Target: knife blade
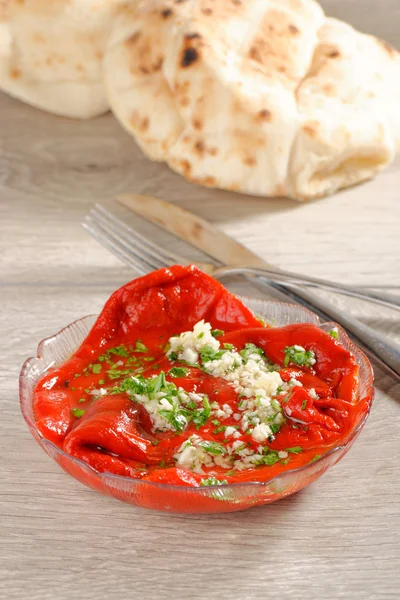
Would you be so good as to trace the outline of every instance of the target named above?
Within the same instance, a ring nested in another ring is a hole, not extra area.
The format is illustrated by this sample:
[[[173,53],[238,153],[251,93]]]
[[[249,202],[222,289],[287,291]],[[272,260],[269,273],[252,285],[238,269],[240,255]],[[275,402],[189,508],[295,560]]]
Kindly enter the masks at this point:
[[[116,200],[126,207],[199,249],[203,252],[220,261],[223,265],[260,267],[273,268],[268,263],[237,241],[220,230],[204,219],[176,205],[153,197],[136,194],[125,194],[117,196]]]
[[[264,268],[272,269],[268,263],[241,244],[202,218],[180,207],[157,198],[135,194],[123,194],[116,197],[118,202],[146,219],[201,250],[219,261],[224,265]],[[400,378],[400,351],[398,345],[381,335],[376,331],[352,317],[348,317],[338,308],[307,289],[297,287],[288,289],[283,285],[264,279],[263,285],[273,289],[282,298],[287,301],[288,297],[318,314],[325,321],[333,320],[342,325],[363,348],[368,354],[374,358],[396,378]]]

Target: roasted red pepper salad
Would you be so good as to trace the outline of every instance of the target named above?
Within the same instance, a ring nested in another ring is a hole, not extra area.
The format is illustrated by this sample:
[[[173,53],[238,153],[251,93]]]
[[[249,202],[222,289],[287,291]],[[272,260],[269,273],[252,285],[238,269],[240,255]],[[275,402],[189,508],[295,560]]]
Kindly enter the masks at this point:
[[[276,328],[258,318],[237,298],[216,281],[195,267],[175,266],[155,272],[126,284],[111,296],[88,336],[72,357],[61,366],[48,372],[38,383],[34,395],[34,408],[38,430],[68,454],[83,461],[98,471],[149,481],[190,486],[205,486],[250,481],[267,481],[281,472],[308,464],[345,440],[368,411],[370,398],[358,398],[358,367],[352,355],[338,343],[336,330],[326,333],[313,324],[295,324]]]

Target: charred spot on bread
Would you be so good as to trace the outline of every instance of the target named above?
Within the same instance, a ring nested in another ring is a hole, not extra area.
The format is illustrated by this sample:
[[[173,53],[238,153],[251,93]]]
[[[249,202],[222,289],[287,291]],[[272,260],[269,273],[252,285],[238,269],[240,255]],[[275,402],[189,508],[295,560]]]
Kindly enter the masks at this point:
[[[11,79],[19,79],[21,76],[21,71],[17,68],[13,68],[9,71],[9,75]]]
[[[263,110],[259,111],[258,115],[261,120],[270,121],[271,121],[272,117],[272,114],[270,110],[266,109],[261,109]]]
[[[199,57],[199,53],[198,52],[195,48],[189,47],[184,50],[181,61],[181,65],[184,69],[190,66],[197,61]]]
[[[291,34],[296,35],[298,35],[300,32],[299,28],[292,24],[289,24],[288,28]]]
[[[161,11],[161,14],[162,18],[166,19],[170,17],[173,13],[174,12],[170,9],[165,9]]]

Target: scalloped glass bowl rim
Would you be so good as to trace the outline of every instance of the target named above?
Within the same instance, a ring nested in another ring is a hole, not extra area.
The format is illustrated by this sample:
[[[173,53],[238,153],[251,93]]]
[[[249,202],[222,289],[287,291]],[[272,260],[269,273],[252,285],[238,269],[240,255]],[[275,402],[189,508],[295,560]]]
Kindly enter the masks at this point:
[[[36,382],[42,377],[47,370],[62,363],[45,363],[44,354],[50,344],[54,344],[65,336],[79,324],[91,321],[87,331],[88,333],[98,316],[93,314],[78,319],[63,328],[57,333],[42,340],[37,347],[37,356],[28,358],[24,363],[19,377],[20,387],[20,403],[22,415],[32,434],[42,446],[47,446],[52,449],[51,458],[55,454],[70,461],[105,483],[109,481],[131,483],[133,487],[143,484],[161,490],[172,490],[193,494],[203,494],[207,489],[212,490],[219,489],[223,490],[253,487],[265,488],[277,479],[294,473],[305,472],[309,467],[327,459],[336,453],[348,447],[364,426],[370,412],[372,401],[369,409],[360,423],[348,436],[346,443],[333,447],[311,463],[292,469],[286,470],[265,481],[247,481],[203,487],[196,487],[167,484],[126,477],[108,472],[99,472],[83,461],[68,454],[41,434],[36,427],[34,419],[27,412],[24,402],[24,383],[29,376],[35,362],[39,359],[43,364],[43,368],[37,375]],[[287,322],[306,322],[315,324],[325,331],[337,327],[339,341],[350,349],[353,353],[359,366],[364,369],[366,375],[365,380],[360,379],[360,389],[363,384],[367,391],[362,395],[370,394],[373,401],[374,395],[373,383],[374,379],[372,367],[366,355],[352,342],[343,328],[335,322],[321,322],[316,314],[303,307],[293,304],[252,298],[244,296],[237,296],[258,315],[253,306],[255,302],[264,304],[266,308],[285,308],[289,314],[296,312],[307,318],[302,320],[290,320]],[[75,349],[79,347],[84,338],[83,337]],[[32,393],[31,403],[34,398]]]

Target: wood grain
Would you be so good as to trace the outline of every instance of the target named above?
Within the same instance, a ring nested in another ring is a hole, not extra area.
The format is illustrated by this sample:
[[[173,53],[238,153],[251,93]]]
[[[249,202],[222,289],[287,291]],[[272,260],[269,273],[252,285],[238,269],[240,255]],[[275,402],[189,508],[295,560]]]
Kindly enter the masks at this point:
[[[134,275],[92,240],[79,224],[92,205],[128,190],[172,200],[212,221],[277,266],[334,279],[400,291],[399,265],[400,253],[400,161],[374,181],[322,201],[303,205],[285,200],[266,200],[207,190],[187,183],[164,166],[149,162],[110,115],[82,123],[47,115],[0,95],[0,312],[1,350],[0,388],[2,397],[0,449],[1,461],[0,498],[1,530],[0,563],[0,600],[90,600],[124,598],[183,600],[190,599],[245,600],[288,598],[295,600],[343,599],[386,600],[398,598],[400,584],[399,505],[400,485],[399,470],[400,386],[376,368],[376,398],[368,424],[351,452],[319,481],[295,496],[275,504],[235,514],[191,516],[169,515],[133,508],[90,491],[63,473],[34,443],[19,412],[17,381],[23,360],[34,353],[38,341],[85,314],[99,311],[110,292]],[[355,24],[395,42],[399,31],[400,9],[398,0],[385,0],[384,7],[373,2],[326,0],[325,5],[339,16],[349,16]],[[336,303],[378,329],[400,340],[399,313],[337,296]]]

